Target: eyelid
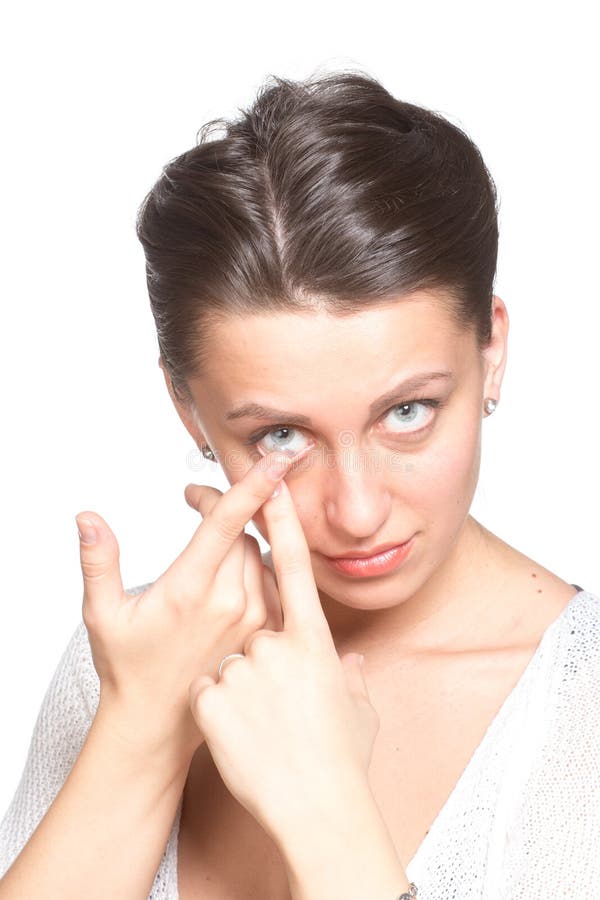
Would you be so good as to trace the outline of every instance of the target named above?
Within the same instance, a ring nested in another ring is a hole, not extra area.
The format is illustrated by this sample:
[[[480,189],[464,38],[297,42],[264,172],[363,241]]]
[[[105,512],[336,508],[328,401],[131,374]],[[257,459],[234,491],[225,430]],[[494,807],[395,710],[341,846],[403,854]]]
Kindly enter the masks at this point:
[[[277,448],[277,452],[289,456],[295,460],[293,461],[299,461],[308,451],[310,449],[316,445],[316,441],[312,440],[303,449],[294,454],[290,454],[285,448]],[[257,445],[257,448],[263,457],[275,451],[273,449],[267,450]],[[268,430],[276,430],[278,426],[273,429]]]
[[[284,428],[294,428],[294,430],[302,430],[297,426],[290,426],[284,423],[280,424],[275,424],[267,426],[252,434],[243,442],[247,445],[254,445],[269,433]],[[273,451],[263,450],[259,447],[258,449],[265,455]]]
[[[421,404],[435,411],[429,418],[428,422],[422,427],[404,432],[391,432],[395,438],[400,436],[410,441],[411,439],[418,440],[432,427],[437,418],[437,411],[445,406],[447,402],[446,400],[431,398],[416,398],[412,400],[403,401],[393,406],[381,416],[384,418],[395,409],[404,405]]]

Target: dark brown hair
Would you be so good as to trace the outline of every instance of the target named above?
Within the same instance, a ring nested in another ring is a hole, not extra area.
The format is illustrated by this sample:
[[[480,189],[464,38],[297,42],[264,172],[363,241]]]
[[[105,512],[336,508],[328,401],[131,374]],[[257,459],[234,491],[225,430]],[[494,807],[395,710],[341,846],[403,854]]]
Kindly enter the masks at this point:
[[[197,145],[168,162],[138,210],[136,230],[145,252],[148,291],[162,359],[179,399],[191,400],[186,380],[200,375],[208,347],[210,323],[235,315],[322,309],[339,316],[419,290],[441,289],[459,328],[474,328],[480,350],[490,342],[491,310],[498,244],[496,187],[478,149],[465,132],[438,113],[393,97],[376,79],[361,72],[334,72],[297,82],[274,76],[261,87],[253,104],[234,120],[213,119],[200,129]],[[211,136],[217,126],[226,132],[220,136]]]

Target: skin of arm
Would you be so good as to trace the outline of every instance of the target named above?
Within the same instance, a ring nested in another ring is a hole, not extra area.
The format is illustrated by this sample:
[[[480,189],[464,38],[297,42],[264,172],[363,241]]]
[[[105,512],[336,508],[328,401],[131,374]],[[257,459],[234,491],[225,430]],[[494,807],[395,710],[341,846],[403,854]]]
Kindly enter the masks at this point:
[[[342,897],[346,900],[364,900],[368,897],[374,900],[395,900],[401,893],[409,891],[409,882],[390,835],[368,783],[358,779],[351,787],[316,799],[311,808],[306,803],[305,810],[311,809],[311,815],[281,829],[277,837],[277,843],[285,867],[292,900],[329,900],[333,897]]]
[[[21,900],[25,897],[41,900],[82,900],[103,900],[107,897],[147,900],[167,842],[181,794],[184,788],[191,759],[183,759],[177,747],[167,741],[147,745],[125,737],[132,732],[121,711],[99,707],[81,751],[64,784],[28,842],[0,881],[0,900]]]

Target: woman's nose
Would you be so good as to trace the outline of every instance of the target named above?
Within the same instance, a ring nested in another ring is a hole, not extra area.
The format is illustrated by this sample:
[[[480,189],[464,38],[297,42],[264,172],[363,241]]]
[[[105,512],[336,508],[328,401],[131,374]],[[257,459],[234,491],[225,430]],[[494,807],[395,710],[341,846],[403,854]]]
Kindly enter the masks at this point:
[[[356,539],[368,538],[377,533],[389,516],[391,505],[389,482],[380,459],[377,455],[358,450],[346,450],[330,458],[324,475],[325,491],[325,512],[332,527]]]

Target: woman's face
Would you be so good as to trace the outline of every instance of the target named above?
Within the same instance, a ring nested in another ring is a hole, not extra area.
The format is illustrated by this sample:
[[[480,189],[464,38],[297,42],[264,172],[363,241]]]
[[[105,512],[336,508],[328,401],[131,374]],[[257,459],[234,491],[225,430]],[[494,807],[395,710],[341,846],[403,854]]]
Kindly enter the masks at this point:
[[[213,329],[214,351],[201,378],[189,383],[197,407],[198,441],[210,444],[232,485],[240,479],[260,454],[279,449],[297,452],[313,442],[314,446],[286,477],[310,550],[314,576],[321,596],[360,610],[387,608],[414,594],[447,562],[458,545],[478,480],[484,396],[498,398],[504,363],[507,320],[503,301],[494,297],[494,340],[482,355],[472,332],[458,332],[449,314],[431,294],[421,293],[342,318],[323,312],[311,314],[281,313],[233,318]],[[367,551],[378,545],[403,543],[414,536],[411,552],[398,568],[384,574],[357,578],[338,572],[323,558]],[[443,373],[412,389],[402,383],[432,373]],[[269,540],[261,510],[252,519],[260,533]],[[276,409],[272,416],[240,408],[252,405]]]

